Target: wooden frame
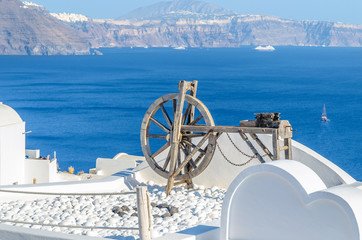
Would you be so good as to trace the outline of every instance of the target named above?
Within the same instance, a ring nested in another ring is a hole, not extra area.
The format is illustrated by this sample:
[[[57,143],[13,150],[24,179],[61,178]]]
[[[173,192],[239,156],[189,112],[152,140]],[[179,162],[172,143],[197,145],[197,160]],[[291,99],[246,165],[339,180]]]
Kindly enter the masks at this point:
[[[239,126],[216,126],[208,109],[201,101],[196,98],[197,85],[197,81],[190,82],[180,81],[179,86],[179,93],[169,94],[163,96],[157,99],[148,109],[143,119],[141,129],[141,146],[146,159],[152,169],[161,176],[168,179],[166,193],[169,194],[175,184],[186,183],[190,189],[192,186],[192,179],[204,171],[209,164],[213,156],[216,146],[216,139],[223,133],[238,133],[248,145],[261,163],[266,162],[258,152],[246,135],[249,134],[271,160],[275,160],[280,159],[280,152],[284,150],[286,159],[292,159],[292,148],[291,144],[292,130],[288,121],[284,120],[275,123],[280,127],[256,127],[255,121],[241,121]],[[273,155],[267,148],[258,137],[257,134],[272,134]],[[155,151],[151,151],[151,146],[150,139],[164,139],[165,143]],[[168,153],[162,166],[156,157],[166,152]],[[155,126],[164,134],[153,134],[150,130],[150,126]],[[164,119],[163,123],[155,117],[157,112],[161,112]],[[172,115],[164,106],[169,103],[172,104]],[[280,147],[280,139],[284,139],[284,145]],[[190,94],[186,94],[189,90]],[[187,105],[185,109],[185,102]]]

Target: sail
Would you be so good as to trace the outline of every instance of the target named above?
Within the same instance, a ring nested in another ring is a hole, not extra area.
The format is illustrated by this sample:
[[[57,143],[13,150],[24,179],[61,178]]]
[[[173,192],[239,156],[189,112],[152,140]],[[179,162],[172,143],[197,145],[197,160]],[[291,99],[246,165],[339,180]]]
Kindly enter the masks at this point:
[[[322,116],[327,116],[326,112],[326,108],[324,103]]]
[[[321,120],[323,121],[327,121],[327,117],[325,104],[324,103],[323,110]]]

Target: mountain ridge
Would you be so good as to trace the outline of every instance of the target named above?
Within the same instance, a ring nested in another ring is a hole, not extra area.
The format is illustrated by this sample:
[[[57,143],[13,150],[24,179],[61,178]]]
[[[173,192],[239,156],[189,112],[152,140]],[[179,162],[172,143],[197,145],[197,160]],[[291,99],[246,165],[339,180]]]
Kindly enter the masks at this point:
[[[196,47],[212,48],[219,47],[232,47],[266,45],[283,46],[315,46],[338,47],[362,47],[362,25],[347,24],[321,21],[298,21],[271,16],[255,15],[243,15],[211,4],[196,0],[179,0],[172,2],[163,2],[132,11],[129,17],[116,20],[108,19],[92,19],[86,16],[78,14],[50,13],[44,8],[38,5],[30,3],[23,3],[18,0],[0,0],[0,55],[20,54],[37,55],[48,55],[61,54],[65,55],[90,54],[90,48],[113,47]],[[149,15],[141,14],[147,8],[155,11],[149,11]],[[163,5],[162,9],[154,7]]]
[[[0,55],[51,55],[60,54],[64,55],[89,54],[89,45],[85,34],[77,31],[55,18],[50,16],[45,8],[40,8],[25,4],[18,0],[0,0]]]
[[[178,0],[173,2],[162,2],[134,10],[117,20],[107,20],[97,19],[79,23],[75,22],[71,23],[73,27],[88,34],[93,47],[238,47],[248,45],[254,46],[261,45],[290,46],[311,46],[356,47],[362,47],[362,25],[358,25],[308,20],[302,21],[278,18],[274,16],[252,15],[239,14],[219,7],[208,8],[209,4],[204,2],[193,0]],[[158,10],[157,6],[164,6]],[[148,15],[144,14],[147,9]]]
[[[156,19],[180,15],[187,15],[191,16],[193,15],[197,17],[198,14],[203,16],[208,15],[212,16],[223,15],[232,15],[237,13],[233,11],[225,9],[216,5],[202,1],[194,0],[177,0],[173,1],[164,1],[160,2],[147,6],[138,8],[116,19],[118,20],[127,19],[143,20],[144,19]]]

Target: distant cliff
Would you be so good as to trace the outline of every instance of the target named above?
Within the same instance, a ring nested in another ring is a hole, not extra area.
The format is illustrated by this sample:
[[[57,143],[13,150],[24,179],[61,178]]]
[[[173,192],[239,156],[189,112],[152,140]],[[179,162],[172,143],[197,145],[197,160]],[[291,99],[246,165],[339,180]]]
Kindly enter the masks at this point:
[[[84,54],[89,54],[89,43],[86,34],[77,31],[67,25],[63,22],[51,16],[45,9],[30,3],[23,3],[18,0],[0,0],[0,55],[50,55],[59,54],[63,55]]]
[[[298,21],[281,19],[277,17],[254,15],[242,15],[202,1],[192,0],[178,0],[170,2],[161,2],[150,6],[137,9],[115,20],[106,20],[94,19],[78,14],[50,13],[42,7],[28,2],[22,2],[18,0],[0,0],[0,55],[9,54],[48,55],[60,54],[65,55],[90,54],[90,48],[110,47],[237,47],[245,45],[306,46],[362,47],[362,25],[356,25],[318,21]]]
[[[362,47],[362,25],[355,25],[318,21],[298,21],[281,19],[277,17],[254,15],[242,15],[204,2],[192,0],[178,0],[173,2],[163,2],[137,9],[116,20],[93,20],[68,22],[72,27],[85,33],[90,40],[92,47],[176,47],[180,46],[187,47],[237,47],[245,45],[262,45],[269,44],[278,46],[323,46]]]
[[[173,0],[175,1],[160,2],[149,6],[143,7],[138,8],[132,11],[127,14],[120,17],[116,20],[132,19],[133,20],[147,20],[154,19],[152,20],[164,19],[193,18],[201,18],[205,19],[210,18],[214,18],[220,16],[224,16],[233,15],[237,14],[237,13],[203,1],[193,0]]]

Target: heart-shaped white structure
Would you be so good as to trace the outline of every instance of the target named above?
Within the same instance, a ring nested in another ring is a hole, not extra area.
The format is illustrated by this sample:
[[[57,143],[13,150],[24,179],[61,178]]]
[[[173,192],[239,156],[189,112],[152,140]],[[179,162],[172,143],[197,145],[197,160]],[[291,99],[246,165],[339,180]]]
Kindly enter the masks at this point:
[[[336,186],[328,189],[318,175],[311,169],[300,162],[288,160],[281,160],[270,163],[254,166],[245,170],[237,176],[230,186],[224,200],[221,219],[221,239],[279,240],[359,240],[362,223],[362,188],[360,183]]]

